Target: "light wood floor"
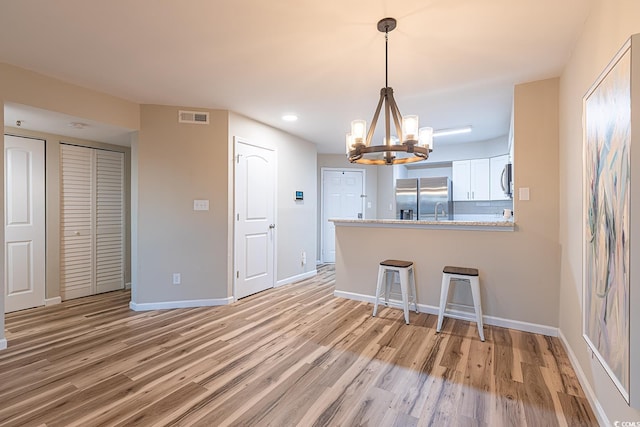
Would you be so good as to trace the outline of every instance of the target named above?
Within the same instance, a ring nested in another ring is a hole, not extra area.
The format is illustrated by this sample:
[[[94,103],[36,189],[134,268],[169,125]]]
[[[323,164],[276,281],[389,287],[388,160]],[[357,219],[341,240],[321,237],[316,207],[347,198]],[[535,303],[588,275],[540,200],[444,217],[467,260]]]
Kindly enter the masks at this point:
[[[230,306],[159,311],[135,312],[128,309],[129,292],[117,292],[65,302],[59,305],[7,314],[6,325],[9,348],[0,353],[0,425],[95,426],[207,425],[398,426],[428,425],[441,426],[587,426],[598,425],[558,339],[495,327],[485,327],[486,343],[479,340],[474,323],[447,319],[442,333],[435,334],[436,316],[412,313],[410,326],[404,324],[401,310],[384,308],[375,319],[371,317],[372,305],[333,297],[334,270],[330,267],[321,267],[318,277],[248,297]]]

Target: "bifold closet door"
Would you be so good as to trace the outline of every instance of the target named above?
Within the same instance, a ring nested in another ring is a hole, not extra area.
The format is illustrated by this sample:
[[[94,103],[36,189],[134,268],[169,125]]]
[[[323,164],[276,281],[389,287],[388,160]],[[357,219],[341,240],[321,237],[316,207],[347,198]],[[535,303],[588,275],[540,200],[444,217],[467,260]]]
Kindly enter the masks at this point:
[[[120,153],[61,144],[61,295],[63,300],[124,288],[124,154]]]
[[[94,150],[96,170],[96,215],[95,219],[96,229],[96,266],[95,270],[96,284],[96,293],[100,293],[124,288],[124,232],[125,228],[124,203],[124,154],[120,152],[113,152],[101,150]]]

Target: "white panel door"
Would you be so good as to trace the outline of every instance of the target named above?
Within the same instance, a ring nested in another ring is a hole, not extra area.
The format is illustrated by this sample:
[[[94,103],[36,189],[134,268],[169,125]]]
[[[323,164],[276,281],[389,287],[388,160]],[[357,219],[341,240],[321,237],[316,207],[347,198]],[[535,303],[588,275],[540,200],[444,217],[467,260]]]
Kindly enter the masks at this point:
[[[331,263],[335,263],[335,224],[328,219],[362,219],[364,210],[363,208],[364,200],[364,172],[359,170],[323,170],[323,191],[322,250],[323,262]]]
[[[271,150],[236,141],[235,148],[235,214],[236,218],[235,237],[235,262],[236,268],[235,291],[235,298],[241,298],[274,287],[275,282],[274,265],[275,239],[275,153]]]
[[[124,288],[124,247],[125,225],[124,192],[124,153],[61,144],[61,295],[64,300],[76,298]]]
[[[44,163],[44,141],[40,140],[4,135],[5,173],[5,311],[9,312],[44,305],[45,289],[45,194]]]

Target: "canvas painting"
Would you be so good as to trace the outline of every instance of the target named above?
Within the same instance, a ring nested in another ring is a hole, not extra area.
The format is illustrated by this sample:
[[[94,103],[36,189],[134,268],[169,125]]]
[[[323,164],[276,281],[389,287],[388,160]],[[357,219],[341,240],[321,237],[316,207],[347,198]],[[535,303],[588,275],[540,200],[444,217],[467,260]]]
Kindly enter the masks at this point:
[[[629,400],[629,293],[630,282],[629,241],[630,152],[631,122],[630,49],[618,56],[584,99],[584,181],[585,188],[584,225],[584,336],[593,351],[627,400]]]

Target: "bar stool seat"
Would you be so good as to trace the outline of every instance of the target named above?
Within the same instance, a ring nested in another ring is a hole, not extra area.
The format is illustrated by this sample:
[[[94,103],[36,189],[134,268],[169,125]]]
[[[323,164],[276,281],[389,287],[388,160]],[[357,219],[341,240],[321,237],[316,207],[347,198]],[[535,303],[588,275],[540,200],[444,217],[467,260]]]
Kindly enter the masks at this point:
[[[440,302],[436,332],[440,332],[442,327],[444,317],[461,317],[467,320],[476,321],[481,341],[485,341],[483,330],[483,323],[480,292],[479,277],[479,272],[477,268],[472,268],[449,266],[445,266],[443,272]],[[472,293],[475,316],[471,315],[468,317],[457,315],[452,315],[447,310],[449,289],[450,283],[452,279],[460,280],[469,284]]]
[[[383,294],[385,299],[385,305],[389,306],[389,296],[391,292],[391,287],[395,274],[398,273],[400,280],[400,285],[402,301],[401,301],[404,312],[405,322],[409,325],[409,301],[413,302],[416,313],[418,312],[416,292],[415,277],[413,262],[400,260],[388,259],[381,262],[379,267],[375,301],[373,312],[373,316],[376,316],[380,298]],[[384,291],[383,290],[383,281],[385,282]]]

